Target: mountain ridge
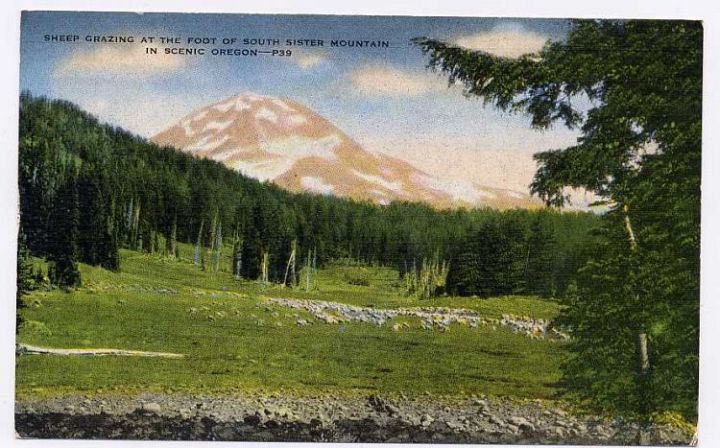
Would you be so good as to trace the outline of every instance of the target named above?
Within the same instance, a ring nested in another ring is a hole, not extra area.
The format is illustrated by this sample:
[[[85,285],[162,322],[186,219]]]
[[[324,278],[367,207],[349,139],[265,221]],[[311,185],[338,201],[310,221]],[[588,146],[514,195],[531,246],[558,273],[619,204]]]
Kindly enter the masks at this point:
[[[540,203],[525,193],[504,189],[486,187],[464,181],[441,179],[417,168],[410,163],[382,153],[368,151],[330,121],[306,106],[290,98],[263,96],[250,92],[244,92],[193,111],[168,128],[152,137],[151,141],[162,146],[171,146],[192,155],[217,161],[245,175],[264,181],[270,181],[291,192],[309,192],[363,200],[383,205],[394,201],[423,202],[439,209],[490,207],[499,209],[516,208],[537,208]]]

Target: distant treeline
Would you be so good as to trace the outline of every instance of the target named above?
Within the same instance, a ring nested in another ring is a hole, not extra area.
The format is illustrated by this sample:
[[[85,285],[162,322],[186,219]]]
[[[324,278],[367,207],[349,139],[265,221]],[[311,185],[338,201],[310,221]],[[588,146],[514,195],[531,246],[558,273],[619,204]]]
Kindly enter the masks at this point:
[[[162,148],[119,128],[99,123],[96,119],[69,102],[41,98],[23,92],[20,103],[19,175],[21,224],[30,253],[49,259],[51,280],[60,285],[78,285],[77,261],[119,270],[118,249],[122,247],[177,256],[177,241],[196,245],[194,260],[207,269],[216,269],[221,247],[233,247],[232,273],[241,278],[288,282],[288,263],[295,258],[299,267],[312,257],[319,265],[331,259],[345,258],[397,267],[403,275],[433,261],[448,266],[447,284],[436,292],[483,296],[509,293],[562,294],[576,271],[590,255],[588,251],[595,245],[590,231],[599,220],[590,213],[514,210],[503,212],[486,208],[469,210],[436,210],[418,203],[395,203],[385,206],[319,195],[289,193],[271,184],[248,178],[214,161],[195,158],[171,148]]]

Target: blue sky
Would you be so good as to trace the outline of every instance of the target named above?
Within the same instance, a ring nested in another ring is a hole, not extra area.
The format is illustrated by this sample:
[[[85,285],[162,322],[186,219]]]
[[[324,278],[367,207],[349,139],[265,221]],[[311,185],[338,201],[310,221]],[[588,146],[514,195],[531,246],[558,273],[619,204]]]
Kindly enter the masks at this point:
[[[561,127],[542,132],[530,128],[527,116],[504,114],[462,95],[459,88],[448,88],[446,79],[425,69],[425,57],[408,41],[415,36],[428,36],[510,57],[537,49],[548,39],[562,39],[567,25],[563,20],[458,18],[209,14],[27,12],[23,14],[21,40],[21,87],[35,94],[70,100],[105,120],[149,138],[197,108],[244,91],[294,98],[320,113],[368,149],[401,157],[436,175],[458,177],[492,186],[525,190],[534,170],[531,153],[573,144],[576,134]],[[105,44],[84,42],[85,35],[178,36],[184,42],[187,37],[307,39],[324,39],[326,47],[293,49],[292,57],[180,56],[144,56],[142,44]],[[391,48],[340,49],[327,46],[330,39],[389,40]],[[80,35],[79,43],[45,42],[44,35]]]

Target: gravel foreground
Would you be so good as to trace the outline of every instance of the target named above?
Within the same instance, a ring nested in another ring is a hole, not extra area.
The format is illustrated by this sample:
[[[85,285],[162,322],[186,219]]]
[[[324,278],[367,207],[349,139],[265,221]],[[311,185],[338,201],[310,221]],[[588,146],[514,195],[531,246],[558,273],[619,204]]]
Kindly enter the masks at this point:
[[[15,409],[16,431],[20,438],[50,438],[253,441],[447,443],[554,444],[600,444],[623,445],[636,443],[637,426],[623,422],[576,417],[557,407],[550,408],[538,401],[519,401],[492,397],[461,398],[401,397],[389,398],[373,395],[353,398],[262,396],[211,397],[145,394],[134,397],[96,397],[70,396],[49,399],[18,401]],[[643,445],[691,445],[692,435],[670,426],[652,426],[644,434]]]

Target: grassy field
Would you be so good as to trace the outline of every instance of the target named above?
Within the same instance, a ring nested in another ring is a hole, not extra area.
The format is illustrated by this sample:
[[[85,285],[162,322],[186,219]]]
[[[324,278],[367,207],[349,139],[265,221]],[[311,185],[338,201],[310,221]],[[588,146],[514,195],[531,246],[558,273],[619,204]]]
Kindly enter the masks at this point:
[[[403,296],[398,274],[391,269],[333,264],[318,272],[314,291],[236,281],[228,272],[206,273],[186,259],[172,260],[158,256],[122,250],[121,272],[115,273],[82,264],[83,287],[70,293],[57,290],[36,290],[24,299],[28,306],[22,312],[26,322],[19,334],[20,343],[61,348],[111,348],[182,353],[188,356],[182,359],[115,357],[17,356],[17,398],[73,393],[132,393],[147,390],[156,392],[222,394],[246,391],[295,394],[339,393],[474,394],[504,395],[527,398],[550,398],[564,351],[562,342],[532,340],[503,328],[452,326],[448,332],[426,331],[416,325],[394,332],[390,325],[378,326],[363,323],[296,325],[296,319],[310,316],[288,308],[269,308],[262,304],[266,297],[308,298],[384,308],[415,306],[443,306],[474,309],[488,317],[497,317],[504,313],[550,318],[557,312],[557,304],[532,297],[511,297],[484,299],[444,297],[428,301]],[[192,249],[185,245],[182,252],[190,254]]]

